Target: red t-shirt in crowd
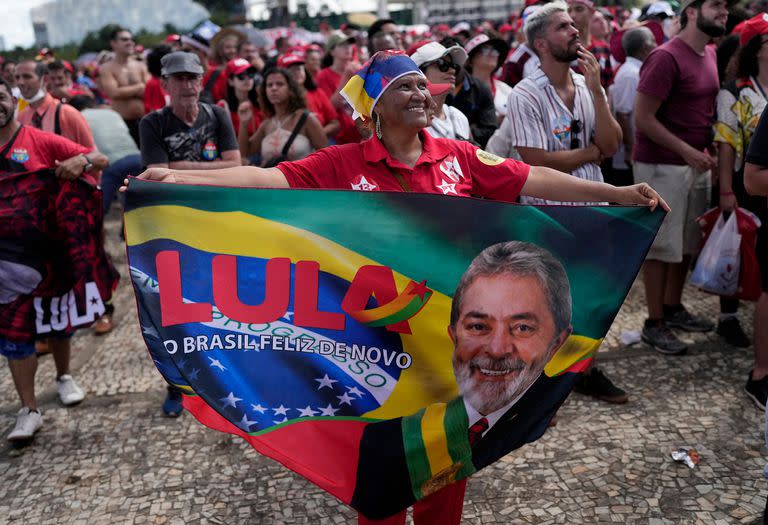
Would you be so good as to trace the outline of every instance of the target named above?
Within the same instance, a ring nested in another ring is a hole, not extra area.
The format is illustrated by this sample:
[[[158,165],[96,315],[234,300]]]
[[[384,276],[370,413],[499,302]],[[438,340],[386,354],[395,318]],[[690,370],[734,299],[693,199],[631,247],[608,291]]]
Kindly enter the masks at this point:
[[[226,98],[227,76],[224,70],[225,66],[216,66],[212,65],[202,79],[203,90],[208,88],[212,95],[214,101],[222,100]],[[218,70],[222,71],[209,87],[209,83],[211,76]]]
[[[704,55],[700,55],[680,38],[677,37],[659,47],[650,54],[641,67],[638,92],[662,100],[656,116],[660,123],[676,136],[698,150],[703,150],[711,144],[716,101],[719,90],[719,81],[715,50],[707,45]],[[652,164],[662,164],[685,165],[683,158],[663,145],[655,143],[637,129],[634,153],[634,160]]]
[[[362,143],[332,146],[318,150],[302,160],[279,163],[278,168],[285,176],[290,186],[296,188],[350,189],[361,191],[407,191],[394,174],[399,174],[412,192],[462,196],[479,196],[501,201],[513,202],[517,199],[530,171],[530,165],[514,160],[502,158],[484,151],[467,142],[432,137],[423,130],[420,134],[423,150],[414,167],[410,167],[391,157],[385,147],[375,135]]]
[[[307,108],[318,118],[322,126],[326,126],[330,121],[339,119],[338,113],[330,101],[328,96],[324,92],[317,88],[315,91],[306,91]]]
[[[263,116],[260,110],[256,109],[253,112],[252,118],[248,126],[248,132],[249,136],[253,135],[256,131],[260,125],[263,120]],[[236,138],[239,132],[240,119],[236,110],[229,113],[231,117]]]
[[[59,135],[42,131],[34,127],[22,125],[16,134],[9,143],[0,146],[0,151],[4,152],[1,163],[0,174],[4,172],[25,172],[56,168],[55,161],[62,161],[81,154],[88,154],[92,150]]]
[[[167,95],[162,86],[160,79],[154,76],[151,76],[150,80],[146,83],[144,95],[144,103],[145,113],[149,113],[156,110],[161,109],[167,105],[169,100]]]
[[[350,114],[345,111],[340,110],[337,112],[340,121],[341,127],[335,138],[337,144],[356,143],[360,142],[361,137]],[[316,75],[315,80],[316,86],[325,93],[330,100],[340,88],[341,75],[337,73],[330,67],[320,70]]]

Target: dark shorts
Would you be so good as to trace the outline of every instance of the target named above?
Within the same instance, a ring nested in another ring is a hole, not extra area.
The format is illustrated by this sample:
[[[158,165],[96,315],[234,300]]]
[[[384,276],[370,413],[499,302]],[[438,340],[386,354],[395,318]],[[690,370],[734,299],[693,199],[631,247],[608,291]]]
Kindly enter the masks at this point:
[[[1,338],[0,339],[0,354],[10,360],[18,360],[23,359],[35,354],[35,345],[34,341],[20,342],[14,342]]]

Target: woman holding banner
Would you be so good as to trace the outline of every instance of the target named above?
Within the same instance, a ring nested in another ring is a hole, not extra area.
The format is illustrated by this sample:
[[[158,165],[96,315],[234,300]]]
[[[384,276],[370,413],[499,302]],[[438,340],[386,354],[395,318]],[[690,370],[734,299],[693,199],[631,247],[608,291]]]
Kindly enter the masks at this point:
[[[180,171],[152,168],[141,174],[140,178],[167,182],[245,187],[351,189],[361,191],[400,191],[462,196],[479,196],[513,203],[520,194],[555,200],[617,202],[669,209],[659,195],[647,184],[621,187],[579,179],[549,168],[535,167],[488,153],[467,142],[432,137],[423,130],[428,126],[434,104],[432,96],[445,92],[451,86],[429,84],[423,73],[409,57],[399,52],[383,51],[377,53],[350,80],[340,92],[358,116],[373,124],[375,132],[371,138],[359,144],[348,144],[321,149],[299,161],[283,162],[272,168],[241,167],[206,171]],[[415,524],[460,524],[466,480],[448,485],[414,504]],[[377,521],[360,516],[359,523],[405,524],[406,511],[386,519]]]
[[[375,132],[371,138],[358,144],[349,144],[324,148],[299,161],[281,163],[277,167],[265,169],[247,166],[205,171],[152,168],[141,174],[140,178],[167,182],[244,187],[295,188],[324,188],[393,191],[410,191],[468,196],[473,195],[513,202],[521,195],[557,200],[611,202],[669,208],[648,184],[618,187],[603,183],[578,179],[546,167],[529,166],[521,162],[495,156],[465,142],[431,138],[422,131],[429,125],[433,94],[443,93],[450,86],[429,84],[415,63],[403,53],[384,51],[375,54],[340,92],[355,110],[355,115],[373,124]],[[366,80],[373,77],[381,79],[378,85]]]

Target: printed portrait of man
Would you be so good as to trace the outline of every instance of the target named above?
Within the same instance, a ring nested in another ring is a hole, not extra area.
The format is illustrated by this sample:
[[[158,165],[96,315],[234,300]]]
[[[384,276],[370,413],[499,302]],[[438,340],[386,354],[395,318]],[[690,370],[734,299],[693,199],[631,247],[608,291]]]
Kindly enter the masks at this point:
[[[569,393],[571,385],[559,382],[543,373],[546,364],[572,334],[570,285],[563,265],[548,251],[530,243],[511,241],[489,246],[476,256],[459,281],[452,302],[448,334],[453,343],[452,362],[460,397],[433,406],[444,405],[445,421],[466,421],[466,424],[444,424],[444,438],[449,448],[466,450],[468,455],[441,471],[423,472],[412,459],[431,446],[440,429],[425,430],[421,423],[409,425],[431,407],[408,416],[376,422],[365,427],[360,443],[357,483],[352,503],[371,517],[386,517],[386,508],[404,508],[414,502],[414,486],[420,487],[422,494],[428,494],[453,482],[471,461],[472,471],[481,469],[517,448],[537,439],[543,434],[552,415]],[[382,492],[388,493],[386,500],[379,497]]]
[[[571,298],[569,282],[564,267],[550,252],[530,243],[511,241],[487,247],[474,259],[462,277],[454,294],[448,331],[454,345],[453,368],[460,394],[463,399],[469,422],[469,438],[476,467],[484,466],[502,455],[517,413],[515,405],[540,376],[546,364],[571,335]]]

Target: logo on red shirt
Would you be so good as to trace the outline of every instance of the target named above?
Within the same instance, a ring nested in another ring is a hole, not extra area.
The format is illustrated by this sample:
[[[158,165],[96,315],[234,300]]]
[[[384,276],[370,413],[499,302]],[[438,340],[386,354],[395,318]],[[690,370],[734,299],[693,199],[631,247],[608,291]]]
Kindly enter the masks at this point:
[[[356,177],[351,183],[351,187],[353,190],[364,191],[379,191],[379,186],[374,182],[370,182],[361,174]]]
[[[23,148],[14,148],[11,153],[10,158],[14,161],[21,164],[26,163],[29,159],[29,155],[27,150]]]
[[[460,182],[464,177],[462,170],[459,164],[456,155],[445,159],[440,165],[440,170],[451,180],[456,183]]]
[[[215,142],[210,141],[205,144],[203,151],[203,159],[211,161],[215,159],[217,155],[217,148]]]
[[[457,183],[450,183],[446,181],[442,181],[441,180],[442,184],[435,186],[442,191],[444,195],[451,193],[457,196],[457,192],[455,188],[456,184]]]

